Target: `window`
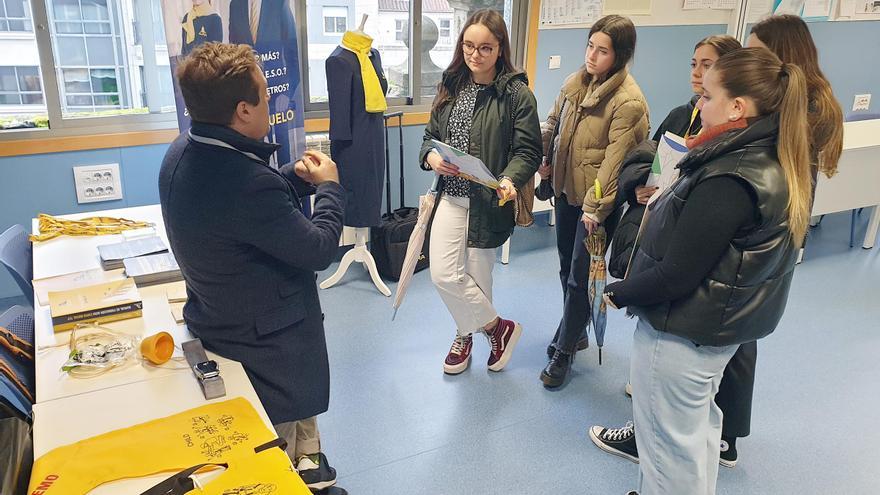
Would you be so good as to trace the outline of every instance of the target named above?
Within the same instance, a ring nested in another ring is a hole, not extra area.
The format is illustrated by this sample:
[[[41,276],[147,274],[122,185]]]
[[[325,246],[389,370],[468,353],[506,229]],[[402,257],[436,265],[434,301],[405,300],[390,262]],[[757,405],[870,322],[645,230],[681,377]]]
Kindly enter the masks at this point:
[[[440,19],[439,24],[439,36],[442,41],[446,44],[450,44],[451,38],[451,19]]]
[[[10,67],[0,67],[0,105],[44,105],[41,81],[38,67]]]
[[[171,128],[177,124],[168,52],[174,52],[177,33],[166,44],[161,0],[0,0],[0,129],[40,126],[67,134]],[[528,6],[527,0],[289,0],[295,12],[307,117],[324,116],[327,109],[327,86],[324,64],[346,30],[355,29],[364,14],[369,15],[364,31],[374,38],[373,47],[379,51],[389,87],[387,96],[390,107],[415,106],[424,109],[430,103],[442,73],[452,58],[459,29],[471,12],[486,7],[501,10],[510,29],[515,63],[521,66]],[[213,1],[214,9],[229,9],[228,0]],[[45,36],[36,37],[36,25],[46,26]],[[422,19],[422,28],[412,33],[414,20]]]
[[[343,35],[347,30],[348,7],[324,7],[323,10],[324,35]]]
[[[31,31],[12,37],[0,37],[0,67],[16,66],[16,75],[10,78],[8,70],[2,71],[4,80],[0,106],[0,128],[19,127],[21,122],[61,129],[92,129],[97,125],[106,125],[118,130],[118,125],[155,127],[155,122],[167,122],[170,128],[175,121],[175,110],[168,55],[161,15],[161,0],[29,0],[0,0],[0,28],[9,25],[10,19],[24,16]],[[48,26],[49,42],[41,47],[32,30],[34,22]],[[15,94],[6,90],[7,81],[29,81],[27,85],[15,87]],[[9,8],[16,2],[24,7],[24,14]],[[40,77],[40,61],[52,61],[51,69],[44,66]],[[103,117],[99,122],[89,118]]]
[[[334,18],[352,19],[358,24],[364,14],[369,15],[363,30],[374,39],[372,46],[380,52],[383,70],[389,85],[387,97],[390,106],[413,105],[423,106],[431,102],[442,73],[451,61],[460,27],[471,13],[481,8],[494,8],[502,12],[511,33],[515,64],[521,66],[528,6],[527,0],[307,0],[295,3],[304,73],[308,75],[303,88],[307,111],[326,111],[328,96],[325,67],[326,59],[340,43],[338,36],[345,29],[339,30]],[[413,19],[422,17],[422,29],[409,40]],[[349,3],[345,6],[340,5],[340,1]],[[422,55],[413,58],[414,52]]]
[[[0,32],[33,32],[33,24],[30,18],[30,6],[27,0],[0,0]]]
[[[408,35],[408,19],[395,19],[395,39],[403,43]]]

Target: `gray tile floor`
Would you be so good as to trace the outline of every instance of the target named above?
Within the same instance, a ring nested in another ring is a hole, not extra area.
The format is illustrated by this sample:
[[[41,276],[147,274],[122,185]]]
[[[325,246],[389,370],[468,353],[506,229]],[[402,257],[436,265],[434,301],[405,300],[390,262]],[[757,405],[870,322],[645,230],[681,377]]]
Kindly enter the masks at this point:
[[[537,377],[546,362],[545,349],[560,316],[561,304],[553,230],[540,218],[536,226],[516,234],[510,265],[495,266],[495,300],[501,314],[522,321],[525,330],[511,363],[498,375],[485,369],[488,346],[483,338],[476,339],[472,368],[455,378],[442,375],[442,361],[453,337],[453,324],[432,287],[427,272],[418,274],[395,321],[391,322],[391,301],[377,293],[360,267],[354,266],[340,285],[322,293],[331,359],[332,386],[330,410],[320,418],[324,448],[339,474],[339,483],[355,495],[384,494],[622,494],[636,486],[637,465],[599,451],[585,434],[591,424],[619,424],[631,418],[631,404],[624,394],[634,322],[619,312],[610,313],[601,368],[594,347],[576,357],[571,382],[560,391],[545,391]],[[805,263],[798,267],[786,314],[777,331],[760,343],[752,434],[738,443],[741,461],[735,469],[720,468],[718,494],[840,494],[875,493],[880,487],[880,432],[877,428],[880,378],[880,249],[848,248],[849,214],[829,215],[814,232]],[[859,218],[859,245],[870,210]]]
[[[330,352],[332,384],[330,410],[319,418],[325,451],[339,474],[339,483],[354,495],[551,494],[622,494],[636,486],[637,465],[597,450],[585,432],[591,424],[618,425],[631,418],[631,403],[623,393],[629,366],[629,352],[634,322],[619,312],[610,313],[602,367],[598,363],[595,346],[577,356],[570,383],[559,391],[546,391],[537,378],[546,361],[545,350],[562,310],[553,231],[541,217],[535,227],[516,233],[510,265],[495,266],[495,301],[502,315],[522,321],[525,332],[507,369],[496,375],[485,368],[489,345],[478,337],[471,369],[456,377],[442,375],[442,361],[453,337],[453,324],[424,272],[417,275],[396,321],[391,322],[391,299],[379,295],[360,266],[355,265],[339,285],[321,293]],[[760,343],[752,435],[738,443],[740,462],[735,469],[720,468],[718,494],[842,494],[875,493],[880,487],[880,432],[875,425],[880,417],[880,364],[880,246],[872,250],[848,249],[849,214],[829,215],[814,232],[805,263],[798,267],[785,317],[776,332]],[[870,210],[859,218],[859,245]],[[334,271],[335,265],[320,275],[321,281]],[[0,300],[0,311],[11,305],[9,300]]]

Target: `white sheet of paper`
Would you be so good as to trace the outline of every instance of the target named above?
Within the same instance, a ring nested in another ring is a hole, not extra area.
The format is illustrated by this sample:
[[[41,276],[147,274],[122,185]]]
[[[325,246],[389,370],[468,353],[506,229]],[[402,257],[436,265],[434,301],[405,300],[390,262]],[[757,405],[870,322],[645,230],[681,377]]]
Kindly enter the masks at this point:
[[[804,6],[803,17],[810,18],[826,18],[830,15],[831,1],[829,0],[807,0]]]
[[[650,174],[646,185],[652,185],[659,188],[649,200],[648,204],[652,203],[667,189],[678,179],[680,171],[676,166],[688,152],[684,139],[670,132],[666,132],[659,142],[655,160],[659,160],[659,164],[661,171],[659,175],[654,173]]]
[[[45,306],[49,304],[48,293],[53,290],[53,292],[70,290],[74,289],[127,278],[123,269],[119,269],[106,271],[100,268],[94,269],[46,278],[33,281],[38,305]]]
[[[773,6],[773,0],[750,0],[748,6],[748,14],[747,18],[749,23],[755,23],[762,19],[765,16],[771,13]]]
[[[540,27],[546,27],[579,24],[592,24],[602,16],[603,0],[543,0],[541,3],[540,21]]]
[[[432,140],[434,147],[444,160],[458,167],[460,173],[473,177],[476,181],[489,187],[495,188],[498,184],[498,180],[488,169],[480,159],[437,140]]]

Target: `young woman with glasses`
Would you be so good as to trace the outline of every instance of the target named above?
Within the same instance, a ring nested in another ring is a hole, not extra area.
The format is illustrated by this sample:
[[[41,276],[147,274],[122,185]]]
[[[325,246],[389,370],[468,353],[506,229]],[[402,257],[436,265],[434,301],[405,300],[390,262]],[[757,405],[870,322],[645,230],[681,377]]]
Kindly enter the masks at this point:
[[[442,192],[432,225],[430,240],[431,278],[455,323],[456,335],[444,362],[444,372],[451,375],[463,372],[470,363],[473,333],[484,333],[490,345],[488,369],[499,372],[505,367],[522,332],[520,324],[500,317],[492,302],[492,274],[497,248],[509,238],[515,225],[514,208],[516,192],[535,174],[541,159],[540,131],[535,98],[528,86],[526,76],[513,67],[507,29],[501,13],[486,9],[475,12],[467,21],[458,38],[456,51],[438,89],[420,155],[421,167],[440,176]],[[434,149],[433,140],[440,141],[479,158],[501,182],[496,191],[458,176],[458,168],[444,160]]]

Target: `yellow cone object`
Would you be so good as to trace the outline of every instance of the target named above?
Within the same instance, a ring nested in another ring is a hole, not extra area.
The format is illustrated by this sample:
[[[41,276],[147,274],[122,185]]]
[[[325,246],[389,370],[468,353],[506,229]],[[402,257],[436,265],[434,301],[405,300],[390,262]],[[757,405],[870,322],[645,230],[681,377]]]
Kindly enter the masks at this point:
[[[367,35],[348,31],[343,36],[342,43],[343,47],[347,48],[356,54],[360,64],[362,78],[363,80],[366,111],[372,113],[384,112],[387,108],[387,103],[380,84],[378,76],[370,60],[369,55],[373,39]]]
[[[103,483],[128,478],[136,478],[166,472],[177,472],[200,463],[220,463],[254,455],[254,448],[272,440],[276,437],[260,418],[253,406],[246,399],[240,398],[209,404],[174,415],[96,436],[79,442],[54,449],[35,461],[28,493],[43,495],[77,495],[86,493]]]
[[[173,337],[168,333],[163,331],[146,338],[142,341],[140,347],[142,355],[153,364],[159,365],[163,364],[169,360],[173,354],[174,350],[174,344]]]

